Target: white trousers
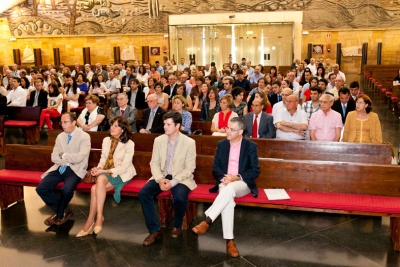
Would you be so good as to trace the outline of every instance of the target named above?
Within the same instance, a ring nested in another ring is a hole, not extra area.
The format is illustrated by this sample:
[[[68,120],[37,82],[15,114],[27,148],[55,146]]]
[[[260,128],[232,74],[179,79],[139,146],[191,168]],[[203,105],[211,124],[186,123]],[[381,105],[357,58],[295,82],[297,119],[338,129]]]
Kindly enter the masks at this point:
[[[223,235],[224,239],[233,239],[234,215],[234,209],[236,204],[234,200],[235,197],[241,197],[246,195],[250,193],[250,190],[247,185],[244,181],[236,181],[225,185],[221,183],[219,186],[219,194],[210,208],[206,210],[205,214],[213,221],[221,214],[223,230]]]

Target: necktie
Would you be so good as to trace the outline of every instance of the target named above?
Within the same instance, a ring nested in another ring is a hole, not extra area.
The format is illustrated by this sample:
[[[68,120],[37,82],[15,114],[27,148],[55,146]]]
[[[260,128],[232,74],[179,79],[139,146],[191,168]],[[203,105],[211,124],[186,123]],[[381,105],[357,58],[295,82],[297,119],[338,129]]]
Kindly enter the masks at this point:
[[[38,106],[38,99],[39,93],[40,92],[36,91],[35,96],[35,98],[33,106],[34,107]]]
[[[345,117],[346,113],[346,108],[345,104],[342,104],[343,117]]]
[[[278,95],[278,102],[279,102],[283,101],[281,99],[281,95]]]
[[[124,110],[121,110],[121,116],[125,115],[124,114]]]
[[[67,165],[63,165],[59,167],[59,173],[62,174],[64,173],[67,167]],[[68,134],[67,144],[68,142],[68,145],[72,137],[72,135]]]
[[[258,115],[256,115],[253,123],[252,132],[252,138],[257,138],[258,136],[258,125],[257,121]]]
[[[151,128],[153,123],[154,117],[154,111],[151,110],[150,116],[147,126],[146,125],[146,130],[152,129]]]

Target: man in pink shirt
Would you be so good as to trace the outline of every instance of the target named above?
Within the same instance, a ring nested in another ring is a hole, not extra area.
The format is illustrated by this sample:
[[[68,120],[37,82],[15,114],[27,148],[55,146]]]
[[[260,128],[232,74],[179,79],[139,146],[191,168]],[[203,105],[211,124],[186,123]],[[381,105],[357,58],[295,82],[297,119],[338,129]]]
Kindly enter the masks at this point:
[[[340,133],[343,125],[341,115],[337,112],[331,109],[335,98],[331,95],[325,94],[320,97],[320,110],[312,114],[309,124],[310,136],[311,140],[326,141],[339,141],[340,137]]]
[[[220,192],[211,207],[205,213],[207,218],[192,229],[197,235],[202,235],[206,233],[211,223],[221,214],[223,229],[223,236],[226,241],[226,253],[232,257],[238,257],[239,253],[236,247],[233,234],[235,197],[241,197],[251,193],[254,197],[258,197],[258,190],[255,181],[260,172],[257,149],[257,144],[249,140],[242,138],[246,125],[243,119],[237,117],[231,119],[226,129],[227,135],[227,139],[218,142],[216,153],[213,164],[213,169],[212,173],[216,181],[216,185],[210,189],[210,193]]]

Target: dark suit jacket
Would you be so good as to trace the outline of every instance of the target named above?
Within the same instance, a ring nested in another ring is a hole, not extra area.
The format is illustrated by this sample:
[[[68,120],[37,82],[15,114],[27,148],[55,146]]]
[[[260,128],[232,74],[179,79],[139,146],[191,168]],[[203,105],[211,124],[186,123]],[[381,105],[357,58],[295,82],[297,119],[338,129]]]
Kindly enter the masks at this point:
[[[274,95],[268,96],[268,98],[272,106],[274,106],[274,104],[278,103],[278,98],[277,94],[272,94]]]
[[[137,109],[133,108],[129,105],[127,105],[124,112],[123,117],[127,119],[132,131],[137,133],[136,124]],[[110,122],[112,118],[116,116],[121,116],[121,114],[120,107],[113,107],[110,116]]]
[[[7,97],[1,94],[0,95],[0,115],[6,115],[7,113],[6,108],[7,110]]]
[[[239,173],[244,181],[247,185],[251,191],[253,197],[258,197],[258,190],[256,185],[255,180],[258,176],[260,172],[260,168],[259,164],[258,155],[257,144],[252,141],[243,138],[242,141],[239,160]],[[218,187],[222,178],[227,174],[229,158],[230,146],[230,140],[225,139],[218,142],[215,156],[213,164],[213,169],[212,173],[216,181],[216,185],[208,191],[212,193],[218,192]]]
[[[261,116],[259,125],[258,126],[258,130],[259,138],[274,138],[275,134],[275,131],[273,123],[273,117],[264,112],[261,112]],[[254,114],[252,111],[244,116],[244,118],[246,125],[246,129],[244,133],[244,136],[250,138],[252,137],[253,120]]]
[[[151,125],[150,132],[153,133],[164,133],[164,130],[163,125],[164,127],[163,117],[166,112],[166,110],[164,110],[159,107],[158,106],[156,113],[155,118],[154,116],[152,127]],[[143,111],[143,116],[142,121],[140,125],[139,130],[144,129],[146,129],[150,114],[151,109],[149,108],[148,108]]]
[[[135,103],[135,108],[138,109],[147,109],[148,107],[147,102],[145,100],[145,93],[141,91],[138,89],[136,96]],[[130,91],[126,93],[128,97],[128,105],[131,105],[130,101],[132,93],[132,91]]]
[[[127,77],[126,76],[126,75],[122,77],[121,86],[125,86]],[[128,77],[128,88],[129,86],[129,81],[134,78],[136,78],[136,76],[132,74]]]
[[[47,108],[48,104],[48,100],[47,98],[48,94],[45,90],[41,89],[39,93],[38,102],[38,106],[42,108],[42,109]],[[30,97],[28,105],[31,106],[33,106],[35,98],[36,90],[35,90],[30,93]]]
[[[347,105],[346,110],[345,116],[343,116],[342,105],[340,101],[340,99],[336,100],[332,106],[332,110],[334,110],[341,114],[342,118],[342,120],[343,124],[344,124],[347,117],[348,113],[355,110],[356,106],[355,102],[352,98],[351,95]]]
[[[170,94],[171,92],[171,86],[169,85],[166,86],[163,91],[164,93],[168,94],[169,98],[170,99],[171,99],[170,95],[172,96],[176,95],[176,89],[178,84],[176,83],[173,88],[172,91],[172,95]]]

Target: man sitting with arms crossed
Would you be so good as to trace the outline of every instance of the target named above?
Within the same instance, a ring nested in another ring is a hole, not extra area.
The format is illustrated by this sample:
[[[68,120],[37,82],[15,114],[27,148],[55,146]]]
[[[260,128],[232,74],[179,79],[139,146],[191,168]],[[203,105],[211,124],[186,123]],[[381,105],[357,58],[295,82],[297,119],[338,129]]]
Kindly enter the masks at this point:
[[[214,158],[212,174],[216,180],[216,185],[210,189],[210,193],[220,192],[211,207],[205,213],[207,218],[192,229],[197,235],[202,235],[206,233],[209,227],[217,218],[221,214],[223,229],[223,236],[226,241],[226,250],[228,255],[232,257],[239,257],[239,252],[235,245],[233,232],[235,203],[234,198],[244,196],[250,193],[256,198],[258,195],[258,190],[255,181],[260,172],[258,156],[257,144],[242,137],[244,131],[246,126],[242,118],[236,117],[230,120],[226,129],[227,135],[227,139],[218,142],[216,153]]]
[[[139,198],[149,234],[143,242],[143,246],[148,246],[154,243],[163,234],[157,217],[153,199],[162,192],[171,190],[173,196],[172,203],[174,211],[174,227],[171,233],[171,238],[178,238],[182,231],[183,218],[185,215],[189,192],[197,187],[193,177],[193,173],[196,166],[196,145],[194,140],[181,133],[180,129],[182,122],[182,115],[178,112],[172,111],[167,113],[163,117],[165,134],[160,136],[155,139],[153,148],[152,157],[150,164],[152,177],[139,192]]]
[[[61,118],[60,122],[64,131],[57,136],[55,145],[51,155],[51,159],[54,164],[51,168],[42,175],[42,180],[35,190],[42,199],[55,213],[48,218],[44,222],[46,226],[56,225],[60,225],[66,222],[73,213],[72,209],[67,207],[74,194],[74,191],[86,174],[91,146],[89,134],[77,127],[76,116],[72,113],[64,113]],[[61,189],[61,194],[59,198],[53,189],[61,182],[65,182]]]
[[[326,94],[321,96],[319,101],[320,105],[320,110],[312,114],[309,124],[310,136],[311,140],[326,141],[339,141],[341,133],[342,125],[341,115],[337,112],[331,109],[334,101],[334,97],[330,95]]]

